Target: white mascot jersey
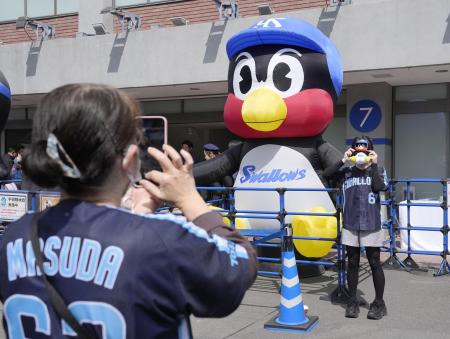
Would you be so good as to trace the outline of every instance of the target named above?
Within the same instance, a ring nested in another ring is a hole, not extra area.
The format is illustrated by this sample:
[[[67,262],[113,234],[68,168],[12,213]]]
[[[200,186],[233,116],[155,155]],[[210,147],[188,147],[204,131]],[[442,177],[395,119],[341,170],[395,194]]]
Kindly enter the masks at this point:
[[[288,147],[268,144],[254,148],[245,155],[241,162],[239,171],[235,181],[234,187],[258,188],[325,188],[308,159],[301,153]],[[309,191],[301,191],[293,192],[285,191],[285,211],[290,212],[306,212],[315,207],[323,207],[329,212],[334,212],[335,208],[328,192],[324,191],[313,192]],[[276,191],[242,191],[236,190],[235,195],[236,210],[271,211],[276,213],[280,210],[279,195]],[[253,229],[279,229],[280,225],[277,219],[256,219],[248,218],[248,228]],[[286,223],[291,222],[292,216],[286,216]],[[246,218],[243,214],[238,214],[239,218]]]

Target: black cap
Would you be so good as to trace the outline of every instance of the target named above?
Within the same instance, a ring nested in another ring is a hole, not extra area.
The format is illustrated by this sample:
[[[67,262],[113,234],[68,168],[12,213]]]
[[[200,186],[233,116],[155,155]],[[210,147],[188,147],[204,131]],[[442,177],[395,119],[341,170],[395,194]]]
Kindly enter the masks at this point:
[[[203,144],[203,149],[206,151],[218,152],[220,151],[219,147],[214,144],[209,143],[204,145]]]

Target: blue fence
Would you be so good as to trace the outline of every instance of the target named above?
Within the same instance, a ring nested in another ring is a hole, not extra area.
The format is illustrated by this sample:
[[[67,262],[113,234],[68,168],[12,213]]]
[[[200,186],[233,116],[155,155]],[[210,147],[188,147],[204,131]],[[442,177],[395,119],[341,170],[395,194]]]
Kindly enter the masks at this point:
[[[21,190],[0,190],[0,234],[1,236],[9,223],[19,218],[28,211],[39,211],[49,207],[57,203],[60,197],[59,193],[55,192],[48,192],[38,191],[40,192]],[[17,180],[12,182],[18,182]]]
[[[308,192],[317,191],[338,192],[334,189],[294,189],[280,188],[276,189],[272,188],[221,188],[228,194],[227,203],[221,203],[229,206],[227,210],[224,205],[220,211],[227,214],[224,215],[230,219],[232,227],[234,226],[236,218],[263,219],[271,219],[275,221],[274,225],[278,226],[277,229],[249,230],[245,229],[240,231],[241,234],[254,238],[253,244],[258,247],[279,247],[283,239],[283,231],[286,225],[286,216],[291,215],[324,216],[337,217],[337,228],[338,239],[340,236],[340,214],[341,210],[340,205],[335,213],[293,212],[287,212],[285,208],[285,192],[304,191]],[[278,210],[272,211],[250,210],[236,210],[234,202],[234,193],[237,191],[272,191],[277,193],[279,197],[279,203]],[[297,260],[297,263],[302,264],[332,266],[337,266],[336,262],[326,261]],[[309,237],[292,236],[293,239],[328,241],[336,241],[337,238]],[[258,261],[265,262],[263,261],[281,263],[281,258],[258,257]],[[269,272],[265,271],[259,271],[260,274],[276,275],[280,275],[280,273]],[[280,244],[269,243],[269,241],[278,238],[280,239]],[[212,188],[206,187],[198,187],[199,190],[209,190]],[[342,260],[342,252],[338,252],[338,260]]]
[[[389,189],[390,197],[387,201],[389,208],[390,216],[388,226],[390,238],[390,244],[388,250],[390,256],[386,263],[396,268],[401,268],[406,270],[419,269],[419,267],[411,255],[415,254],[440,256],[442,259],[438,269],[435,273],[435,277],[449,273],[450,267],[447,257],[450,253],[448,247],[448,235],[449,231],[448,218],[448,201],[447,180],[423,178],[421,179],[391,180]],[[424,183],[442,185],[442,200],[433,202],[420,202],[411,200],[411,183]],[[426,250],[416,250],[412,249],[412,231],[429,232],[440,232],[442,235],[442,247],[440,251]],[[412,224],[411,211],[411,207],[419,207],[422,209],[427,209],[429,213],[431,208],[438,208],[442,210],[442,225],[431,225],[429,224],[417,226]],[[399,183],[406,184],[406,202],[397,202],[395,198],[396,194],[396,188]],[[397,248],[396,237],[402,231],[406,231],[407,250]],[[400,226],[398,214],[400,208],[406,207],[406,226]],[[401,261],[397,256],[398,253],[407,254],[406,260]]]
[[[248,188],[204,187],[196,187],[200,191],[212,191],[221,192],[222,199],[207,201],[221,208],[217,210],[230,220],[231,227],[235,227],[236,219],[240,218],[257,219],[265,219],[274,220],[274,228],[253,230],[249,229],[239,229],[240,233],[253,239],[252,243],[256,247],[265,247],[280,248],[280,253],[279,257],[269,257],[257,256],[259,262],[281,263],[281,248],[285,234],[286,222],[286,217],[296,215],[336,217],[336,238],[314,237],[292,236],[294,240],[300,239],[303,240],[331,241],[335,242],[336,256],[331,260],[296,260],[297,264],[306,265],[321,265],[329,267],[335,267],[337,272],[337,287],[332,296],[332,300],[337,302],[345,300],[347,294],[346,290],[345,259],[345,246],[340,244],[342,201],[341,196],[338,189],[296,188]],[[296,192],[333,192],[337,194],[336,211],[332,213],[294,212],[289,212],[285,210],[286,192]],[[278,209],[270,211],[264,210],[236,210],[234,195],[236,191],[258,191],[265,192],[270,191],[278,193]],[[258,274],[263,275],[281,277],[281,264],[277,271],[258,270]],[[162,208],[159,212],[164,213],[166,208]],[[273,240],[278,240],[274,244]]]
[[[208,202],[218,206],[219,211],[230,220],[231,226],[234,227],[237,218],[260,219],[269,219],[274,220],[274,229],[254,230],[250,229],[240,230],[242,234],[252,238],[254,246],[279,248],[282,244],[286,225],[286,217],[291,215],[324,216],[336,218],[336,238],[293,236],[294,240],[298,239],[313,241],[333,241],[336,254],[332,260],[297,260],[297,264],[308,265],[321,265],[336,268],[337,276],[337,289],[334,296],[340,297],[345,291],[346,282],[345,267],[345,247],[340,242],[341,226],[342,194],[337,189],[277,188],[236,188],[214,187],[198,187],[199,190],[208,191],[215,191],[218,198]],[[382,203],[388,210],[388,216],[382,227],[388,230],[389,236],[382,250],[390,254],[387,263],[393,267],[410,270],[418,267],[411,256],[416,254],[440,256],[442,259],[438,269],[434,275],[438,276],[448,274],[450,267],[446,256],[450,255],[448,248],[448,231],[447,181],[442,179],[411,179],[407,180],[390,180],[388,196]],[[42,210],[56,203],[59,198],[58,193],[52,192],[8,191],[0,190],[0,223],[5,227],[13,220],[28,211]],[[285,210],[286,193],[292,191],[303,191],[312,192],[321,191],[334,192],[336,196],[336,211],[332,213],[294,212]],[[236,191],[272,191],[278,193],[278,206],[276,210],[237,210],[234,201],[234,195]],[[441,202],[434,204],[410,201],[410,184],[418,182],[434,183],[442,185],[443,198]],[[413,250],[411,243],[411,231],[438,232],[442,233],[442,251],[435,251]],[[443,220],[442,225],[413,226],[411,222],[411,206],[441,208],[443,212]],[[407,199],[406,203],[397,202],[395,198],[398,183],[406,183]],[[402,231],[406,231],[407,239],[407,250],[401,249],[397,246],[397,234]],[[407,226],[399,226],[398,211],[404,205],[407,210]],[[262,262],[281,263],[281,257],[271,257],[259,256],[258,260]],[[274,276],[281,276],[280,271],[259,270],[258,274]],[[158,213],[166,213],[174,210],[169,205],[158,210]],[[398,258],[397,253],[407,254],[407,258],[402,261]]]
[[[403,180],[391,180],[387,196],[381,203],[387,210],[387,217],[384,221],[382,227],[388,231],[388,237],[383,244],[382,251],[389,253],[389,257],[385,263],[393,267],[408,270],[419,268],[411,255],[429,255],[440,256],[442,260],[434,276],[448,274],[450,269],[447,257],[450,253],[448,247],[448,234],[449,230],[448,221],[447,180],[442,179],[407,179]],[[278,230],[240,230],[241,234],[254,238],[253,244],[258,247],[280,247],[286,224],[285,219],[287,215],[330,216],[337,218],[337,238],[303,237],[294,236],[293,239],[325,241],[335,241],[336,256],[334,260],[328,261],[297,260],[297,264],[335,266],[337,271],[338,295],[346,285],[345,264],[345,247],[340,242],[340,232],[342,204],[343,200],[342,193],[335,189],[322,189],[250,188],[196,187],[200,190],[222,192],[222,198],[208,201],[222,208],[218,211],[230,219],[233,227],[237,218],[271,219],[278,223]],[[324,191],[336,193],[336,213],[285,212],[285,193],[289,191]],[[246,190],[263,191],[276,191],[279,196],[278,210],[269,211],[253,210],[237,210],[234,203],[234,192]],[[410,187],[412,183],[434,183],[442,185],[443,199],[438,203],[424,203],[411,201]],[[411,206],[442,208],[443,212],[443,218],[442,225],[412,226],[411,221]],[[442,233],[442,250],[438,251],[426,250],[413,250],[411,246],[411,231],[438,232]],[[406,183],[407,202],[403,203],[396,200],[396,188],[399,183]],[[398,208],[405,205],[407,209],[407,226],[399,226]],[[401,249],[397,243],[397,236],[402,229],[406,231],[407,250]],[[282,258],[258,257],[259,262],[271,262],[280,263]],[[259,274],[277,276],[281,276],[281,272],[258,271]],[[401,261],[397,255],[399,253],[407,254],[406,260]],[[279,239],[278,245],[269,241],[274,239]]]

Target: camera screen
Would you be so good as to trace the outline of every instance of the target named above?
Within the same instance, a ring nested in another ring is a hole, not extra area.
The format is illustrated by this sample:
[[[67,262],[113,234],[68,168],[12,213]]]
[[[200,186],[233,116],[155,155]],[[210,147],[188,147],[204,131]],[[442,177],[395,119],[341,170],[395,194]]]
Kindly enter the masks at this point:
[[[167,142],[166,138],[167,134],[167,124],[165,119],[161,117],[141,117],[142,125],[142,133],[143,139],[139,146],[140,150],[141,166],[141,172],[144,173],[154,169],[160,169],[160,167],[156,160],[154,159],[148,154],[147,149],[149,147],[153,147],[158,149],[162,151],[162,146]]]

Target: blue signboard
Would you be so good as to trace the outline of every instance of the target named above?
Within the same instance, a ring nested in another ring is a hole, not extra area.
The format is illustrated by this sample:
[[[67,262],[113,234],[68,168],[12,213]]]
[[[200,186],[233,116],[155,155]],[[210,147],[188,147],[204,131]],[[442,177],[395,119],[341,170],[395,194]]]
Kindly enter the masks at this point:
[[[360,100],[354,104],[350,112],[350,117],[349,115],[350,122],[354,129],[360,132],[370,132],[376,129],[379,125],[381,121],[382,117],[382,113],[380,108],[378,104],[371,100]]]

